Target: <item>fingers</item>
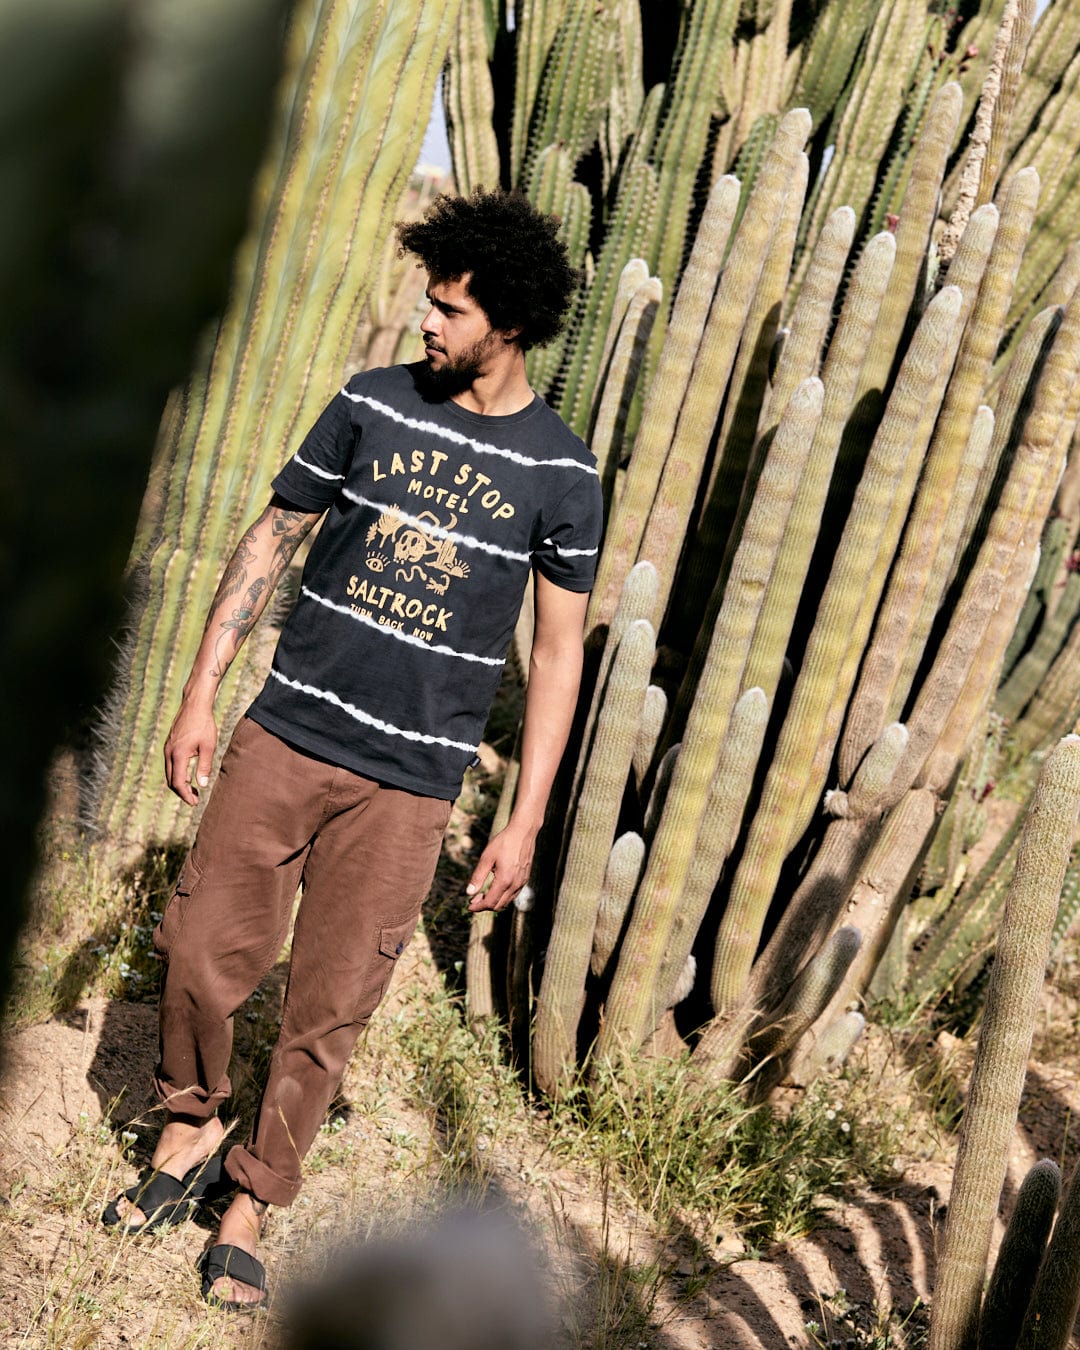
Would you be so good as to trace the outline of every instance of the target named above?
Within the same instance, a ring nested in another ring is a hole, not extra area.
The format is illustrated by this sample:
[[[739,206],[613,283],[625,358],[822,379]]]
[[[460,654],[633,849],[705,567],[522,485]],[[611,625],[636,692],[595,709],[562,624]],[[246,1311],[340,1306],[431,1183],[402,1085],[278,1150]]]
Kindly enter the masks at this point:
[[[193,806],[197,803],[198,795],[189,778],[191,759],[185,761],[182,754],[175,753],[167,746],[165,752],[165,776],[168,787],[188,805]]]
[[[474,913],[485,910],[499,911],[511,904],[528,879],[530,863],[496,848],[493,841],[483,853],[466,886],[466,894],[472,897],[468,906],[468,911]]]
[[[174,727],[164,747],[165,767],[165,776],[168,787],[187,805],[193,806],[197,803],[200,791],[209,785],[216,739],[216,727],[212,733],[207,728],[197,734],[186,733]]]

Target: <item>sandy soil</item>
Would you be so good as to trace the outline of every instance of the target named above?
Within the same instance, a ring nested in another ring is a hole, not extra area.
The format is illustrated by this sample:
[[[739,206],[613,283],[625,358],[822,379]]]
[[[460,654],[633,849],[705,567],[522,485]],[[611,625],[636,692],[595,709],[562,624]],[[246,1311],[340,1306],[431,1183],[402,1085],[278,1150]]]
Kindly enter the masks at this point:
[[[950,1147],[922,1146],[902,1160],[902,1178],[888,1194],[852,1193],[832,1210],[830,1222],[808,1237],[747,1257],[732,1238],[719,1235],[715,1252],[705,1256],[692,1240],[659,1250],[647,1217],[605,1202],[590,1181],[538,1154],[536,1145],[520,1139],[490,1141],[490,1192],[543,1246],[546,1281],[559,1305],[560,1343],[576,1344],[601,1310],[607,1318],[618,1299],[639,1319],[638,1339],[595,1341],[672,1350],[808,1346],[807,1322],[825,1324],[852,1345],[900,1344],[868,1339],[879,1309],[911,1314],[910,1328],[922,1324],[933,1285],[935,1237],[950,1193]],[[118,1170],[112,1136],[94,1134],[110,1109],[114,1120],[134,1118],[152,1107],[145,1087],[157,1050],[153,1006],[91,999],[66,1017],[20,1031],[10,1039],[0,1122],[4,1138],[4,1181],[12,1196],[0,1220],[16,1241],[5,1241],[6,1344],[66,1345],[41,1330],[40,1306],[81,1262],[94,1264],[96,1285],[117,1261],[117,1243],[95,1223],[101,1202],[127,1181],[134,1169]],[[348,1098],[359,1106],[346,1115],[337,1144],[349,1146],[343,1162],[332,1158],[311,1177],[297,1206],[276,1213],[266,1241],[267,1265],[280,1285],[301,1252],[308,1263],[323,1234],[362,1229],[365,1203],[408,1174],[401,1164],[403,1139],[410,1157],[421,1161],[430,1142],[428,1120],[380,1079],[381,1052],[376,1040],[354,1059],[347,1082]],[[191,1266],[213,1231],[202,1218],[153,1243],[123,1243],[129,1292],[111,1303],[105,1298],[94,1338],[76,1342],[103,1346],[277,1344],[280,1331],[273,1318],[239,1326],[205,1313]],[[1074,1034],[1080,981],[1074,959],[1047,991],[1005,1193],[1006,1210],[1027,1167],[1040,1156],[1056,1157],[1068,1176],[1077,1157],[1072,1118],[1080,1107],[1080,1083]],[[395,1000],[420,997],[439,976],[426,942],[419,936],[380,1017],[394,1016]],[[901,1046],[904,1056],[948,1065],[961,1079],[967,1048],[940,1036],[937,1043]],[[654,1261],[660,1269],[649,1305],[635,1307],[626,1272]],[[83,1195],[59,1194],[57,1188],[72,1172],[72,1157],[86,1188]],[[160,1294],[188,1312],[164,1325],[154,1299]]]

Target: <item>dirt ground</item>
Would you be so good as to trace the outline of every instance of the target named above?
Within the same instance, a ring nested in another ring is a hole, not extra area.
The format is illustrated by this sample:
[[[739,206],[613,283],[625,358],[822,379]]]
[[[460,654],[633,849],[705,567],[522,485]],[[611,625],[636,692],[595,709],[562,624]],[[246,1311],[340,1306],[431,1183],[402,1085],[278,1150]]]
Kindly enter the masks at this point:
[[[804,1239],[747,1255],[723,1233],[707,1256],[695,1242],[658,1251],[647,1217],[607,1203],[586,1178],[537,1154],[535,1146],[520,1138],[489,1141],[489,1193],[542,1250],[544,1281],[557,1305],[558,1344],[633,1345],[650,1350],[770,1350],[812,1344],[806,1323],[828,1326],[841,1345],[882,1347],[903,1342],[871,1338],[882,1309],[920,1325],[933,1287],[935,1241],[949,1197],[951,1141],[929,1146],[921,1144],[901,1160],[901,1178],[888,1194],[855,1193],[834,1206],[828,1223]],[[9,1345],[275,1345],[281,1329],[274,1317],[236,1323],[205,1311],[191,1266],[213,1231],[202,1218],[151,1243],[118,1242],[96,1224],[102,1201],[135,1175],[132,1168],[116,1173],[114,1141],[95,1133],[111,1107],[115,1121],[151,1108],[146,1086],[157,1052],[153,1005],[90,999],[66,1016],[20,1031],[9,1039],[0,1120],[4,1143],[4,1275],[7,1290],[0,1331]],[[414,1185],[430,1125],[399,1091],[381,1081],[382,1053],[376,1040],[355,1057],[347,1079],[347,1096],[360,1107],[347,1114],[335,1144],[345,1149],[311,1176],[296,1206],[275,1213],[264,1248],[275,1287],[316,1251],[325,1235],[365,1231],[365,1217],[388,1188]],[[1053,1156],[1069,1176],[1078,1151],[1071,1121],[1080,1106],[1080,1065],[1074,1040],[1080,975],[1071,955],[1047,987],[1025,1098],[1011,1153],[1005,1208],[1033,1160]],[[88,1264],[101,1311],[89,1338],[70,1339],[43,1327],[42,1307],[68,1278],[78,1285]],[[645,1266],[658,1271],[634,1341],[589,1335],[616,1300],[633,1300],[626,1273]],[[440,976],[425,940],[419,935],[379,1018],[392,1017],[402,1000],[422,998]],[[942,1039],[903,1050],[927,1063],[951,1062],[960,1078],[967,1049]],[[110,1302],[100,1287],[122,1258],[127,1292]],[[71,1196],[71,1155],[80,1157],[84,1192]],[[163,1323],[159,1293],[183,1311]]]

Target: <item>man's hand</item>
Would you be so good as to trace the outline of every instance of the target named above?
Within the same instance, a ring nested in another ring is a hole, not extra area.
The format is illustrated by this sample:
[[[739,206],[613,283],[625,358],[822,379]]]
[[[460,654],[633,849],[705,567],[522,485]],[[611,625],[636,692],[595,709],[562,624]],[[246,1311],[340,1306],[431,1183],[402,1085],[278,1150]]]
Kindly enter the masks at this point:
[[[199,790],[208,786],[218,734],[211,706],[185,700],[172,725],[164,747],[166,784],[187,804],[194,807],[198,799]],[[190,772],[193,759],[197,761],[194,775]]]
[[[531,871],[538,828],[516,825],[512,819],[505,828],[491,839],[483,852],[466,888],[466,893],[472,897],[468,906],[470,913],[485,910],[499,911],[511,904],[528,880]],[[481,890],[489,877],[493,878],[486,892]]]

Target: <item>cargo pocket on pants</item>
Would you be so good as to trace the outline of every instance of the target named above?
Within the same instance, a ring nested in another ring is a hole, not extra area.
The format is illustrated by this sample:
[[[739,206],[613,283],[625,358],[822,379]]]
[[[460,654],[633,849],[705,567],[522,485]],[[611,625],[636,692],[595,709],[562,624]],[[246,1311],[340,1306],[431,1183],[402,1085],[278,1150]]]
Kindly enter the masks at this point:
[[[420,914],[412,912],[403,918],[393,918],[377,929],[375,947],[364,989],[354,1011],[353,1022],[362,1025],[368,1020],[384,996],[390,984],[397,962],[414,934]]]
[[[173,891],[160,920],[153,931],[152,939],[154,947],[159,957],[166,961],[182,927],[190,906],[189,902],[196,892],[204,876],[189,852]]]

